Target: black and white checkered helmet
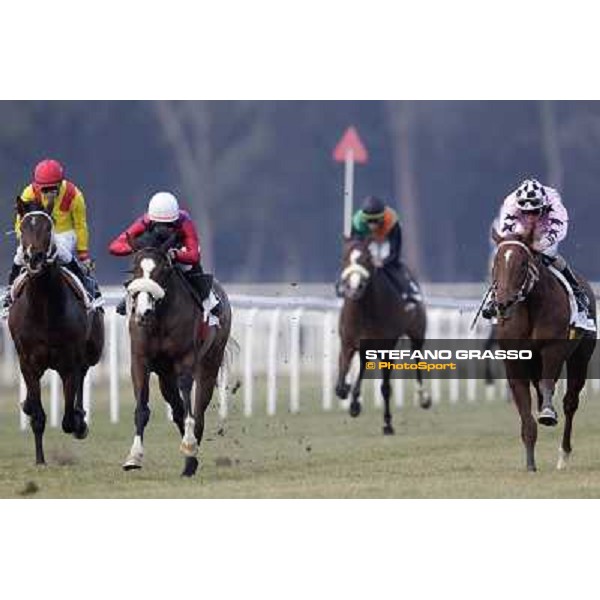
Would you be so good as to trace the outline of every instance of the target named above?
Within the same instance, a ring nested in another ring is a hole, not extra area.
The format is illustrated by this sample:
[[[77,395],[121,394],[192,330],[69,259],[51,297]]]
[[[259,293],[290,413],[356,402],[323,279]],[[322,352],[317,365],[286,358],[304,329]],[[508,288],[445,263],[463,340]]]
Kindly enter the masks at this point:
[[[521,183],[515,192],[516,199],[520,210],[524,212],[531,212],[540,210],[548,204],[548,198],[544,186],[535,179],[527,179]]]

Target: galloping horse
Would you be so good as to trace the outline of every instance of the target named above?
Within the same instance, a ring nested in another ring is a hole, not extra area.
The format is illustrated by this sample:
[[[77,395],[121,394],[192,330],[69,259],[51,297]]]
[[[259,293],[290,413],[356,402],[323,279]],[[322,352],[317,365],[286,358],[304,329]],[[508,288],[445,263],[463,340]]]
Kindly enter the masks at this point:
[[[496,337],[501,348],[510,349],[527,339],[527,347],[533,351],[533,361],[505,361],[506,374],[521,420],[521,435],[526,451],[526,464],[529,471],[536,471],[534,452],[537,435],[537,425],[531,411],[530,383],[537,392],[540,424],[552,426],[557,424],[557,415],[552,403],[555,386],[565,362],[567,369],[567,389],[563,400],[565,425],[557,466],[558,470],[564,468],[571,452],[571,437],[573,418],[579,403],[579,395],[586,381],[588,365],[596,344],[596,333],[582,332],[574,337],[570,335],[570,305],[567,293],[559,281],[543,263],[540,256],[530,249],[531,240],[518,236],[496,237],[497,251],[493,265],[492,276],[498,315]],[[596,317],[595,299],[589,284],[578,275],[579,281],[588,296],[594,321]]]
[[[360,240],[349,239],[345,242],[342,273],[339,282],[339,288],[344,297],[344,301],[339,320],[339,331],[341,340],[338,379],[335,390],[339,399],[346,399],[351,390],[350,416],[357,417],[362,410],[359,400],[364,369],[363,361],[357,378],[353,387],[345,381],[354,354],[359,351],[361,339],[393,340],[394,344],[403,336],[410,337],[412,350],[421,350],[424,344],[426,327],[426,314],[424,305],[420,302],[407,302],[400,298],[383,269],[375,268],[369,248],[370,239]],[[389,435],[394,433],[390,408],[391,387],[389,370],[382,370],[383,380],[380,388],[384,401],[384,421],[383,434]],[[418,388],[417,393],[420,406],[425,409],[431,407],[431,397],[423,385],[421,372],[416,370]]]
[[[26,399],[22,406],[24,413],[30,417],[30,424],[35,436],[36,464],[45,464],[42,440],[46,422],[46,417],[41,401],[40,379],[47,369],[55,369],[62,379],[65,403],[65,409],[62,424],[62,430],[78,439],[84,439],[88,433],[83,406],[83,384],[88,369],[99,362],[103,349],[104,340],[103,309],[92,310],[82,287],[77,285],[72,276],[58,265],[53,220],[40,204],[33,202],[26,203],[17,198],[17,211],[21,218],[21,244],[26,274],[15,282],[15,299],[9,313],[8,324],[19,357],[20,367],[27,389]]]
[[[218,324],[207,323],[204,313],[180,270],[172,264],[167,252],[175,239],[169,238],[157,247],[145,247],[142,240],[130,240],[130,244],[135,251],[133,273],[133,279],[127,287],[128,296],[129,328],[131,339],[131,370],[136,406],[134,415],[135,435],[130,452],[123,466],[125,470],[142,468],[144,430],[150,416],[149,401],[149,378],[151,371],[158,375],[160,389],[164,399],[171,407],[173,420],[182,437],[180,449],[185,457],[183,476],[194,476],[198,466],[197,456],[204,429],[204,414],[210,402],[228,342],[231,324],[231,309],[226,293],[217,281],[213,281],[213,290],[218,302]],[[195,382],[195,401],[192,409],[191,393]]]

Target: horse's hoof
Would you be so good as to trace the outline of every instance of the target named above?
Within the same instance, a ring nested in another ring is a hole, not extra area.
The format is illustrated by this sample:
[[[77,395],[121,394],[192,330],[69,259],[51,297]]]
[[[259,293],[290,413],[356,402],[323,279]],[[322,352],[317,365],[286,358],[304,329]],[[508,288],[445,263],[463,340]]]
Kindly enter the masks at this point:
[[[383,434],[386,435],[394,435],[395,433],[395,431],[392,425],[384,425],[383,428]]]
[[[190,442],[182,441],[180,445],[180,452],[187,458],[191,458],[196,456],[198,452],[198,446],[197,442]]]
[[[429,392],[425,391],[419,393],[419,399],[418,397],[419,404],[421,408],[426,410],[432,407],[432,400],[431,395]]]
[[[123,470],[125,471],[138,470],[142,468],[142,456],[129,456],[125,462],[122,466]]]
[[[75,431],[73,431],[73,437],[74,437],[79,440],[82,440],[88,437],[89,431],[87,424],[83,423],[84,427],[79,429]]]
[[[360,414],[362,409],[361,408],[361,404],[358,402],[352,402],[350,405],[349,409],[349,413],[351,417],[358,417]]]
[[[69,435],[74,433],[74,425],[73,420],[63,418],[62,423],[62,429],[65,434],[69,434]]]
[[[561,447],[559,450],[559,457],[557,463],[557,467],[556,465],[557,470],[565,470],[567,467],[569,460],[570,456],[570,452],[563,451]]]
[[[527,467],[527,471],[530,472],[537,472],[537,467],[534,465],[528,465]]]
[[[195,457],[187,457],[185,461],[183,472],[181,474],[182,477],[190,477],[194,476],[197,470],[199,463],[198,459]]]
[[[335,388],[335,392],[337,397],[342,400],[348,399],[347,398],[351,388],[351,385],[346,383],[342,383],[344,384],[337,384]]]
[[[558,425],[558,416],[555,410],[550,407],[546,407],[539,413],[538,418],[538,423],[542,425],[551,427]]]

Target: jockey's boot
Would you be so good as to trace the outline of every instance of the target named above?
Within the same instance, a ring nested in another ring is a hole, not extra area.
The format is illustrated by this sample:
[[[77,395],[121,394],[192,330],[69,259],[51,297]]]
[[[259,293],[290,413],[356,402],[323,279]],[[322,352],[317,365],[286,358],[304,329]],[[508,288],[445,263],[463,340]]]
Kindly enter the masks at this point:
[[[201,301],[205,300],[208,296],[212,285],[212,276],[210,275],[204,274],[202,267],[198,264],[184,273],[186,279],[196,293]]]
[[[93,300],[98,300],[101,296],[99,288],[95,279],[85,273],[80,264],[74,257],[65,267],[77,277],[83,285],[85,289]]]
[[[5,293],[2,305],[2,312],[7,313],[10,308],[12,301],[11,288],[14,281],[17,277],[21,271],[21,267],[13,263],[11,269],[9,276],[8,283]]]
[[[579,312],[583,313],[587,315],[589,308],[589,298],[583,289],[569,266],[566,263],[561,272],[573,290]]]

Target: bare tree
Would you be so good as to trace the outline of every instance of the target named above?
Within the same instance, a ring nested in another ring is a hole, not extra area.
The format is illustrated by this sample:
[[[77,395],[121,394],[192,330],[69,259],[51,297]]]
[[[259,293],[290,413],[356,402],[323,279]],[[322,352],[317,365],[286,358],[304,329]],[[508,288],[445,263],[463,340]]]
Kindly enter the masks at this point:
[[[408,265],[423,277],[423,266],[421,258],[420,221],[418,201],[417,180],[415,169],[415,155],[413,147],[415,123],[415,113],[413,103],[409,101],[388,101],[386,105],[392,144],[394,185],[404,223],[403,231],[404,245],[404,252]]]
[[[563,178],[563,165],[561,157],[559,133],[556,120],[555,107],[552,101],[545,100],[538,102],[540,119],[542,149],[546,165],[546,179],[551,186],[562,190]]]
[[[160,126],[174,156],[181,181],[181,187],[188,201],[192,216],[199,227],[203,256],[203,264],[211,270],[214,266],[214,255],[212,173],[212,159],[210,133],[211,118],[209,102],[169,101],[158,101],[153,103],[154,111]]]

